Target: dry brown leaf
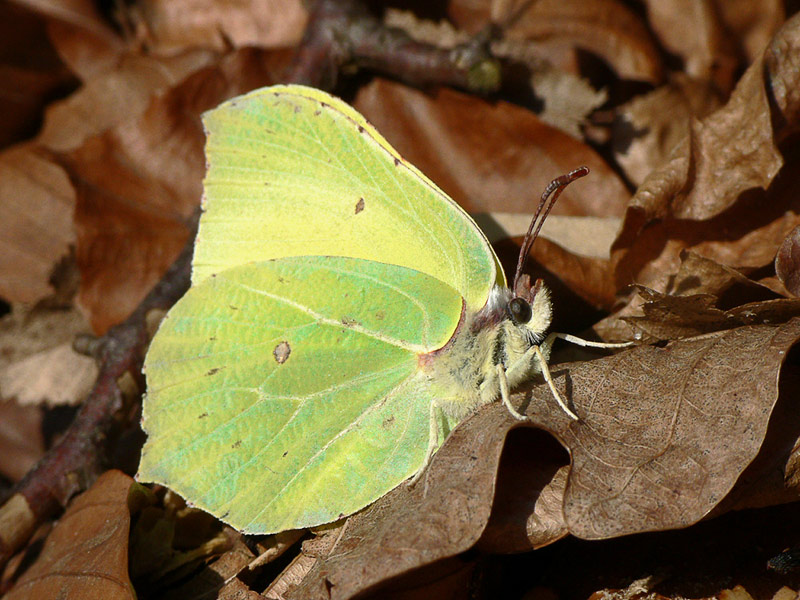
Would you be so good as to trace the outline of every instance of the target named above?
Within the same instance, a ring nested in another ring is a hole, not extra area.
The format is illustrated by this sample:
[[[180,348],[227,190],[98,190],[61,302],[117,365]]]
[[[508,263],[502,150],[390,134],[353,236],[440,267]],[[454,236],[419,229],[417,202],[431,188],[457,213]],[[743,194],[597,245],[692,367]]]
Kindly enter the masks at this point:
[[[128,537],[131,514],[141,508],[145,496],[141,494],[130,494],[131,486],[136,485],[130,477],[118,471],[108,471],[102,475],[90,489],[75,499],[49,535],[36,562],[27,569],[13,588],[5,597],[9,600],[19,600],[31,598],[59,598],[63,597],[104,600],[135,599],[136,594],[128,577]]]
[[[483,552],[498,554],[526,551],[548,545],[567,535],[568,531],[563,516],[563,500],[569,471],[568,456],[553,438],[544,432],[523,428],[511,430],[507,436],[498,472],[495,495],[489,521],[476,547]]]
[[[647,298],[640,294],[632,294],[627,304],[595,325],[592,329],[603,339],[630,339],[634,334],[628,319],[641,319],[644,315],[644,304],[646,300],[658,302],[663,297],[665,304],[652,313],[653,319],[647,318],[644,326],[649,327],[654,339],[672,339],[714,330],[714,322],[722,328],[753,323],[737,321],[737,315],[724,313],[727,308],[743,307],[739,311],[747,312],[748,306],[755,307],[752,317],[760,316],[765,324],[785,321],[789,318],[770,320],[777,316],[770,314],[774,308],[793,310],[791,303],[775,303],[771,306],[764,302],[789,294],[775,288],[781,284],[777,281],[771,286],[750,279],[740,271],[690,251],[682,250],[677,257],[680,263],[675,274],[658,281],[664,285],[666,293],[658,292],[645,286],[629,286],[628,290],[645,289]],[[670,323],[659,323],[657,313],[663,316],[670,314]],[[714,305],[713,315],[705,309]],[[681,299],[680,296],[696,296],[689,299]],[[728,325],[730,319],[739,325]],[[701,325],[702,330],[692,329]]]
[[[778,400],[772,412],[764,441],[757,455],[739,477],[733,489],[719,505],[708,515],[709,519],[733,511],[774,506],[797,502],[800,497],[799,490],[791,485],[791,469],[793,449],[800,439],[800,433],[797,426],[797,399],[800,395],[800,369],[798,369],[798,348],[792,348],[781,370],[779,385]]]
[[[708,294],[676,296],[666,295],[638,286],[637,289],[646,301],[642,307],[645,316],[622,317],[634,331],[641,332],[636,338],[649,343],[660,340],[680,339],[752,324],[771,324],[784,322],[800,314],[800,299],[778,299],[744,304],[725,311],[714,306],[718,298]]]
[[[303,35],[307,17],[305,8],[300,0],[236,0],[223,3],[213,0],[194,0],[177,3],[169,0],[146,0],[137,4],[139,21],[136,25],[138,38],[159,53],[172,54],[192,47],[203,47],[221,51],[248,46],[263,48],[289,47],[298,43]]]
[[[21,406],[15,401],[2,396],[0,400],[0,474],[11,481],[19,481],[36,463],[45,453],[45,442],[42,430],[43,412],[38,406]]]
[[[511,212],[530,214],[541,193],[552,179],[581,165],[587,165],[592,172],[589,177],[568,187],[554,210],[555,214],[621,216],[629,196],[622,182],[593,150],[569,136],[541,122],[533,113],[505,102],[491,103],[444,88],[433,96],[384,80],[377,80],[360,90],[354,104],[376,127],[401,154],[468,210],[475,212]]]
[[[573,402],[581,420],[556,429],[571,453],[573,462],[564,503],[565,517],[571,534],[591,540],[645,531],[685,527],[700,520],[726,495],[762,445],[770,414],[777,399],[779,370],[788,350],[800,336],[800,318],[778,327],[750,326],[673,343],[664,348],[641,346],[605,359],[553,368],[558,389]],[[539,406],[551,397],[550,392],[540,387],[533,391]],[[559,372],[568,371],[568,388]]]
[[[800,187],[798,180],[784,178],[781,182],[791,187],[775,187],[766,195],[759,193],[749,195],[734,208],[713,219],[697,222],[668,219],[652,224],[641,230],[625,250],[612,251],[616,260],[616,284],[618,289],[636,282],[660,291],[667,290],[673,277],[680,267],[682,253],[688,250],[725,265],[743,269],[756,269],[772,263],[780,243],[789,232],[800,223],[800,216],[793,206],[794,185]],[[626,246],[629,241],[617,239],[617,248]],[[626,219],[626,224],[638,229],[637,225]]]
[[[744,194],[755,188],[768,188],[784,161],[775,144],[789,132],[796,130],[800,96],[796,91],[799,70],[795,67],[796,48],[800,45],[800,15],[787,22],[774,38],[763,59],[755,62],[742,77],[727,104],[701,121],[694,122],[684,143],[676,147],[670,160],[648,177],[631,201],[622,231],[615,245],[619,250],[618,284],[634,281],[663,290],[664,278],[675,271],[677,254],[682,248],[690,247],[725,264],[743,266],[762,266],[772,260],[776,246],[770,239],[781,238],[795,225],[796,215],[777,204],[785,199],[773,188],[768,202],[754,202],[754,193]],[[767,88],[777,89],[775,107],[780,113],[778,130],[773,130],[773,114]],[[683,223],[676,219],[707,220],[705,226]],[[759,254],[758,264],[743,255],[754,252]],[[720,236],[735,243],[719,245]],[[644,228],[657,219],[663,222]],[[791,186],[794,182],[781,182],[781,186]]]
[[[763,78],[763,65],[757,61],[742,77],[727,104],[701,121],[693,122],[688,137],[674,149],[670,161],[650,174],[631,201],[629,211],[642,211],[649,218],[710,219],[732,206],[742,192],[759,187],[766,189],[783,164],[783,160],[774,143],[769,103]]]
[[[738,63],[735,45],[729,35],[713,2],[690,0],[647,0],[648,21],[664,47],[683,61],[683,73],[690,78],[715,83],[718,90],[727,93],[733,85],[735,73]]]
[[[28,404],[63,405],[75,405],[83,401],[93,385],[98,373],[98,369],[94,359],[74,352],[70,343],[64,343],[21,360],[4,368],[0,368],[0,394],[5,398],[13,397],[22,405]]]
[[[85,318],[74,308],[66,309],[62,307],[48,307],[40,306],[28,308],[22,305],[14,305],[10,313],[0,318],[0,370],[4,370],[14,364],[27,358],[73,340],[76,335],[90,332],[90,328]]]
[[[173,57],[161,58],[135,53],[122,53],[117,56],[112,69],[94,76],[76,93],[65,99],[51,104],[46,113],[43,129],[37,140],[53,151],[65,152],[79,147],[89,137],[100,134],[122,122],[129,121],[143,113],[154,98],[168,90],[196,71],[211,64],[216,57],[213,53],[203,50],[195,50]]]
[[[72,222],[75,198],[67,177],[61,168],[39,155],[32,144],[23,144],[0,153],[0,273],[0,295],[7,301],[32,303],[53,293],[49,280],[53,267],[60,258],[68,254],[69,246],[76,242]]]
[[[726,306],[736,306],[744,303],[770,299],[774,297],[772,290],[754,281],[738,270],[727,266],[690,251],[683,251],[680,256],[681,264],[679,269],[668,288],[668,293],[679,295],[698,294],[711,294],[725,300]],[[730,293],[731,289],[735,294]]]
[[[606,259],[576,255],[564,249],[559,245],[541,237],[535,244],[530,256],[554,276],[544,278],[552,286],[556,284],[552,279],[557,278],[571,290],[591,306],[597,308],[610,308],[615,302],[614,274],[610,261]],[[560,313],[562,308],[556,304],[555,310]]]

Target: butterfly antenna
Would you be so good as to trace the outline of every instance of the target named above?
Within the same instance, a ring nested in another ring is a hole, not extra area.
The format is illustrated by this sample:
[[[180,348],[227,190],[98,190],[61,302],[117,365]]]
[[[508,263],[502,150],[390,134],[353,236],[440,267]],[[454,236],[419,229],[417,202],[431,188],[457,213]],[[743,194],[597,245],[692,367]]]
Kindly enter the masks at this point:
[[[542,194],[540,202],[523,241],[513,282],[512,292],[516,290],[518,281],[530,250],[540,231],[545,220],[564,188],[573,181],[589,174],[589,167],[582,166],[551,181]]]

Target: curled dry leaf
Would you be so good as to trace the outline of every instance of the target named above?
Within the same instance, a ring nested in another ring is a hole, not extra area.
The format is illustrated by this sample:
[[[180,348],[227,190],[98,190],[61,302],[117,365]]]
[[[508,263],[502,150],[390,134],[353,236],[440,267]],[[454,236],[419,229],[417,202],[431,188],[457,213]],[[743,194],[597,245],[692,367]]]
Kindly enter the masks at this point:
[[[675,339],[712,331],[717,327],[723,329],[753,323],[778,323],[789,319],[795,313],[787,311],[783,319],[769,313],[776,309],[794,310],[791,303],[769,302],[784,294],[776,293],[773,286],[767,286],[752,280],[739,271],[691,251],[681,250],[678,256],[680,263],[676,273],[663,282],[666,289],[666,294],[641,285],[628,287],[633,290],[640,290],[640,294],[632,294],[627,305],[593,326],[593,330],[603,339],[630,339],[635,334],[631,326],[634,322],[640,335],[646,332],[654,339]],[[739,313],[753,312],[745,321],[738,320],[736,312],[726,313],[726,308],[737,308]],[[652,317],[645,316],[645,302],[654,302]],[[657,321],[659,313],[662,317],[669,315],[669,322],[661,323]],[[753,320],[756,316],[762,320]]]
[[[130,494],[131,486],[137,486],[130,477],[118,471],[109,471],[102,475],[90,489],[75,499],[49,535],[36,562],[25,571],[12,589],[5,597],[9,600],[67,597],[104,600],[134,600],[136,595],[128,576],[128,538],[131,514],[141,508],[147,498],[142,492]]]
[[[800,296],[800,225],[791,231],[786,237],[780,247],[775,259],[775,270],[778,277],[788,291],[796,296]]]
[[[783,136],[797,127],[798,93],[789,90],[796,90],[800,70],[792,68],[800,41],[800,15],[788,21],[776,35],[763,58],[753,63],[740,80],[726,105],[701,121],[693,122],[686,140],[675,148],[669,161],[648,176],[631,201],[617,248],[629,253],[636,238],[644,233],[644,227],[655,219],[707,220],[717,217],[725,221],[725,217],[749,189],[768,188],[784,162],[776,144]],[[652,228],[647,230],[649,248],[646,254],[633,257],[633,261],[670,273],[675,269],[667,269],[654,258],[654,250],[662,249],[662,258],[676,251],[662,248],[667,240],[653,236]],[[767,88],[785,90],[776,103],[776,108],[782,117],[777,130],[773,130],[773,115]],[[690,238],[691,225],[667,224],[667,238]],[[623,278],[646,283],[627,272]],[[704,241],[720,237],[705,233]],[[678,243],[677,248],[687,245]]]
[[[679,269],[669,287],[667,292],[678,295],[699,294],[711,294],[720,298],[726,297],[726,305],[734,306],[748,302],[771,299],[775,296],[770,289],[763,286],[749,278],[742,272],[690,251],[683,251],[680,256],[681,264]]]
[[[586,145],[543,123],[529,111],[504,102],[492,103],[443,88],[434,97],[385,80],[377,80],[359,91],[354,106],[365,115],[399,152],[402,156],[421,170],[467,210],[489,212],[515,212],[529,215],[539,196],[552,179],[581,165],[587,165],[591,169],[590,185],[574,184],[565,191],[555,209],[556,214],[621,216],[629,196],[622,182],[596,153]]]
[[[800,315],[800,299],[778,299],[744,304],[728,310],[722,310],[715,307],[718,298],[709,294],[686,295],[682,296],[664,295],[638,285],[637,290],[646,302],[641,306],[645,316],[620,317],[635,331],[640,333],[640,340],[650,343],[660,340],[680,339],[752,324],[772,324],[786,321],[793,317]]]

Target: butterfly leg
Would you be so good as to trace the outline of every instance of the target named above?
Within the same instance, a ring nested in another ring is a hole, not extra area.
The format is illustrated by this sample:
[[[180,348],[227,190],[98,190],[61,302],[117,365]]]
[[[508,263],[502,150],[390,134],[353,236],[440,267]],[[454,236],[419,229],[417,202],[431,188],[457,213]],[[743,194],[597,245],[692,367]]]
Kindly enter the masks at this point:
[[[542,351],[541,346],[535,345],[531,348],[535,353],[539,363],[541,372],[558,404],[565,413],[572,419],[577,421],[579,418],[568,406],[556,388],[551,374],[549,368],[547,359]],[[552,342],[555,338],[551,335],[543,343],[548,350]]]
[[[522,357],[515,361],[506,369],[501,365],[497,365],[496,375],[499,381],[501,394],[504,403],[514,417],[520,419],[524,418],[512,407],[508,398],[509,381],[516,385],[529,379],[531,374],[540,371],[543,375],[555,399],[564,412],[573,420],[578,420],[577,416],[568,406],[556,388],[551,374],[548,367],[548,359],[550,352],[550,348],[557,336],[551,334],[539,345],[534,345],[529,348]]]
[[[510,391],[505,366],[501,363],[496,364],[496,372],[498,379],[502,401],[507,409],[511,416],[518,420],[526,420],[526,417],[518,412],[511,403],[510,398]]]

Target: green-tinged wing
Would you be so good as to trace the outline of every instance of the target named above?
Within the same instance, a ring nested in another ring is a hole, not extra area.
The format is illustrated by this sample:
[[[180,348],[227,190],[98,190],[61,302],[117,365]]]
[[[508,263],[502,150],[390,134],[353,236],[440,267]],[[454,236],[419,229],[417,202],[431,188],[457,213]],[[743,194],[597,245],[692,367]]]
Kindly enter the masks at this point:
[[[138,476],[141,481],[162,483],[238,529],[248,533],[267,533],[327,523],[364,507],[419,470],[428,446],[431,393],[427,379],[418,367],[418,354],[442,347],[456,330],[464,302],[453,288],[425,274],[402,267],[349,258],[312,256],[286,258],[240,266],[221,272],[198,283],[172,308],[152,343],[144,364],[149,388],[143,411],[143,426],[147,434]]]
[[[263,88],[231,100],[204,114],[203,120],[207,133],[206,153],[208,168],[204,184],[204,208],[195,248],[193,284],[201,282],[211,274],[245,263],[289,256],[310,255],[349,256],[403,266],[424,272],[458,290],[473,311],[483,306],[496,279],[504,284],[504,277],[488,241],[469,216],[416,168],[404,161],[360,114],[337,98],[319,90],[296,85]]]

